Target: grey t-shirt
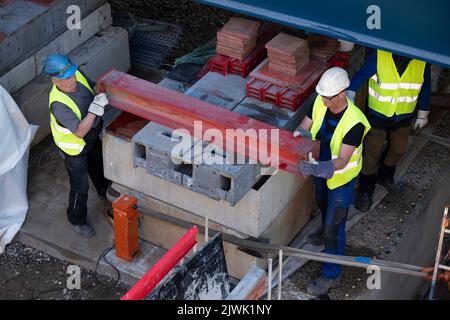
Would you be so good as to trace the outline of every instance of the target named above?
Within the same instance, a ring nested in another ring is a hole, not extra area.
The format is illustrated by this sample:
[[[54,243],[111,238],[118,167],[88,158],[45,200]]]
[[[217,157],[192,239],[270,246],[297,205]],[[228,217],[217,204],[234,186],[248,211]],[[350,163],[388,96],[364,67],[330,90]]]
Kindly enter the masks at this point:
[[[54,116],[59,124],[71,131],[72,133],[76,131],[80,122],[74,112],[66,105],[62,103],[58,102],[53,102],[51,106],[51,111]],[[85,87],[79,83],[77,83],[77,91],[74,93],[66,93],[74,102],[80,110],[82,119],[86,116],[91,103],[94,99],[94,95]],[[96,85],[89,79],[87,79],[92,88]],[[97,120],[95,124],[99,124]]]

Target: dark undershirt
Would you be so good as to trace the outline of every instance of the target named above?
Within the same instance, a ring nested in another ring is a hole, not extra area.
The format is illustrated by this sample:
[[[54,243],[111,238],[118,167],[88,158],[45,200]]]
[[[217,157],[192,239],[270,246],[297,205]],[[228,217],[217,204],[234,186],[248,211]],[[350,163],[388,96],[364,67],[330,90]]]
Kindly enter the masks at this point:
[[[362,123],[358,123],[344,136],[343,143],[349,145],[357,147],[361,144],[364,131],[365,127]],[[334,121],[338,123],[346,110],[345,108],[342,112],[336,114],[332,113],[328,108],[325,116],[324,121],[330,120]],[[327,131],[334,133],[335,127],[328,126]],[[308,118],[312,119],[312,107],[307,114]]]
[[[343,115],[347,109],[345,109],[339,113],[336,114],[332,113],[328,107],[326,113],[320,129],[316,136],[316,139],[321,142],[320,153],[320,161],[326,161],[331,160],[331,151],[330,146],[331,138],[334,133],[336,127]],[[342,143],[348,145],[357,147],[361,145],[364,133],[365,127],[362,123],[358,123],[350,129],[344,137]],[[312,119],[312,109],[311,107],[307,114],[308,118]]]

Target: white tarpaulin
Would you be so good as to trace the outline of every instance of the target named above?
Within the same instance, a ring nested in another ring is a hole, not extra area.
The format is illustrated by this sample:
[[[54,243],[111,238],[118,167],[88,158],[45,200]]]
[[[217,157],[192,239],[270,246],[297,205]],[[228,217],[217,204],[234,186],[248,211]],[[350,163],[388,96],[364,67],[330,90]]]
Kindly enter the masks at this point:
[[[37,126],[29,125],[19,108],[7,91],[0,85],[0,254],[2,254],[6,245],[12,240],[24,222],[28,208],[27,190],[28,153],[29,146],[37,129]]]

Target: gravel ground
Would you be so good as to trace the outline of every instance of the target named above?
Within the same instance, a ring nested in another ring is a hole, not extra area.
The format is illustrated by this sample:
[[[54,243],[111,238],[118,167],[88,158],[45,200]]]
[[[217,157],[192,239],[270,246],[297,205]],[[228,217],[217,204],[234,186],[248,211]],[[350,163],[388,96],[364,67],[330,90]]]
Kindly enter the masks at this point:
[[[69,275],[67,272],[67,268],[71,263],[54,258],[41,251],[26,246],[18,242],[14,242],[7,247],[4,254],[0,255],[0,300],[118,300],[129,288],[121,284],[116,285],[116,279],[100,276],[91,271],[81,268],[81,290],[76,289],[70,290],[66,287]]]
[[[135,0],[128,1],[120,0],[110,0],[113,10],[124,10],[134,15],[144,18],[177,24],[183,27],[183,35],[179,43],[178,47],[174,49],[167,60],[167,64],[171,65],[174,63],[174,59],[184,55],[190,52],[196,48],[203,45],[208,41],[216,36],[216,32],[225,24],[234,13],[201,4],[188,0]]]

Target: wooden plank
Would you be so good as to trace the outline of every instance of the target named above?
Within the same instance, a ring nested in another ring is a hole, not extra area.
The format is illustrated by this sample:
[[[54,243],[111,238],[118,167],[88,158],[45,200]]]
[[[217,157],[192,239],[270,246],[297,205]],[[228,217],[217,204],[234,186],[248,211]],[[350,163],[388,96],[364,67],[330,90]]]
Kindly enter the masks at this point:
[[[142,238],[156,245],[166,249],[171,248],[176,242],[188,229],[170,223],[147,215],[143,215],[141,220],[140,233]],[[228,271],[230,275],[235,278],[240,279],[245,276],[252,265],[257,265],[265,269],[265,260],[257,258],[247,253],[240,251],[237,246],[228,242],[223,241]],[[200,233],[197,238],[198,245],[203,245],[205,242],[204,234]]]

